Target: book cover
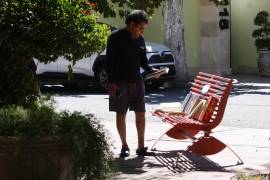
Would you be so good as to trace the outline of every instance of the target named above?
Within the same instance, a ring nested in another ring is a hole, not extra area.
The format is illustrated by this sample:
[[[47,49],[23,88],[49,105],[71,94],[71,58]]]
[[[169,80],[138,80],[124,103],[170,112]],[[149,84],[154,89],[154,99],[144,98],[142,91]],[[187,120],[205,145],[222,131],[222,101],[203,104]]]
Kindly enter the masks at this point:
[[[199,119],[198,120],[206,123],[209,122],[216,107],[218,102],[218,99],[212,96],[211,95],[203,107],[199,116]]]

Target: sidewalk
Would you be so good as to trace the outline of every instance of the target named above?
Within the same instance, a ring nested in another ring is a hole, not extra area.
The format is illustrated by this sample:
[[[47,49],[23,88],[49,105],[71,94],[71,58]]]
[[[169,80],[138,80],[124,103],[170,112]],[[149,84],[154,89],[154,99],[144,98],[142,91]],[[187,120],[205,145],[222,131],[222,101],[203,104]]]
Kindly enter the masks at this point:
[[[220,153],[208,157],[194,155],[185,151],[186,147],[190,144],[190,140],[182,141],[178,141],[165,136],[156,146],[157,150],[155,156],[149,156],[144,158],[135,156],[135,151],[137,147],[137,137],[135,125],[133,114],[128,116],[130,120],[127,120],[127,138],[131,151],[131,156],[127,158],[123,159],[118,158],[119,171],[113,179],[160,179],[164,180],[175,179],[210,179],[227,180],[237,174],[245,173],[249,174],[256,173],[269,173],[270,169],[270,89],[270,78],[264,78],[253,76],[237,76],[238,83],[234,85],[235,87],[229,99],[228,106],[225,112],[224,119],[222,125],[215,129],[213,135],[232,148],[242,159],[244,163],[243,165],[237,165],[237,159],[231,152],[226,149]],[[147,120],[146,133],[146,146],[150,147],[159,136],[172,126],[157,120]],[[104,126],[109,132],[115,148],[112,150],[117,158],[121,147],[114,120],[103,121]],[[175,162],[178,157],[180,160],[176,165]],[[114,119],[114,117],[109,117],[109,119]],[[149,111],[147,115],[149,117]]]
[[[131,149],[131,156],[125,159],[118,159],[120,171],[113,179],[179,179],[180,176],[184,179],[197,179],[198,175],[204,179],[228,179],[234,175],[241,172],[254,173],[270,171],[270,131],[267,129],[255,129],[247,128],[243,129],[239,128],[220,127],[215,130],[213,135],[228,145],[241,157],[244,162],[244,165],[237,165],[237,158],[229,151],[225,149],[224,151],[215,155],[206,157],[197,156],[184,151],[191,141],[186,141],[182,142],[165,137],[157,144],[156,149],[157,147],[156,155],[143,158],[137,157],[135,154],[135,150],[137,146],[136,131],[134,123],[128,123],[127,126],[128,130],[128,134],[127,138]],[[148,123],[146,130],[146,146],[150,147],[159,136],[169,128],[168,124],[154,122],[156,123]],[[115,147],[114,152],[116,157],[118,157],[119,150],[121,147],[114,123],[109,123],[107,122],[105,126],[112,133],[112,137],[117,140],[113,143]],[[179,162],[175,168],[174,163],[177,157],[180,157],[183,161]]]

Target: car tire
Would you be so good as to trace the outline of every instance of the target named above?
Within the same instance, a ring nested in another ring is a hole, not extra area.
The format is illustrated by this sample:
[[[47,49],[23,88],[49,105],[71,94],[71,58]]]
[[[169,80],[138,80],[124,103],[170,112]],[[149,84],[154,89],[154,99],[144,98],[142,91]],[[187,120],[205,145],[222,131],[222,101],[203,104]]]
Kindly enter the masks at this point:
[[[155,90],[164,85],[164,82],[162,81],[163,82],[159,81],[161,82],[157,81],[159,82],[146,82],[146,90]]]
[[[108,86],[108,76],[104,65],[100,65],[97,69],[97,72],[95,73],[96,75],[96,79],[99,87],[104,90],[107,90]]]

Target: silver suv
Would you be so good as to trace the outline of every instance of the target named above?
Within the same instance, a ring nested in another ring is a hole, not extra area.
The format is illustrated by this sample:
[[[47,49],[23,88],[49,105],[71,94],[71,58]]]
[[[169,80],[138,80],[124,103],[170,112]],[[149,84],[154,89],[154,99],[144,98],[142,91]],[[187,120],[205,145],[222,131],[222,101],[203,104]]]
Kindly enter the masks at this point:
[[[57,61],[47,64],[42,63],[37,60],[35,62],[37,66],[37,70],[36,72],[41,82],[62,83],[60,84],[67,85],[80,83],[87,84],[97,82],[101,88],[106,89],[108,81],[107,80],[107,75],[105,69],[105,59],[106,49],[100,54],[94,54],[90,57],[84,58],[76,62],[75,66],[73,66],[73,76],[72,80],[68,80],[68,65],[71,63],[63,57],[58,58]],[[146,42],[147,56],[150,66],[160,69],[168,67],[169,69],[169,74],[164,75],[157,79],[149,81],[145,81],[147,85],[154,87],[161,86],[164,82],[175,78],[175,66],[173,57],[170,49],[162,44],[158,44]],[[141,73],[143,77],[147,74],[141,68]]]

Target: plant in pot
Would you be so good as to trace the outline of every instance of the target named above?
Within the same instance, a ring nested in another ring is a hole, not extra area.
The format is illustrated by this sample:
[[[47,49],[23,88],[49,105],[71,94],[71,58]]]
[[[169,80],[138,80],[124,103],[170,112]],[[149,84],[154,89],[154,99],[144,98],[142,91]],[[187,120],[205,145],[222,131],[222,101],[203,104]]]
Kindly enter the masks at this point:
[[[262,76],[270,76],[270,17],[269,12],[265,11],[260,11],[256,16],[254,20],[254,24],[257,26],[259,26],[260,27],[254,30],[252,35],[255,39],[255,43],[257,50],[259,54],[258,61],[258,65],[259,71]]]
[[[114,166],[113,156],[106,138],[104,129],[93,115],[83,115],[77,111],[72,113],[65,111],[59,113],[55,112],[53,104],[43,98],[26,108],[22,106],[11,105],[0,109],[0,165],[0,174],[1,180],[17,179],[24,180],[32,180],[36,179],[43,180],[72,180],[83,179],[87,180],[98,179],[104,179],[109,178],[112,174],[112,169]]]

